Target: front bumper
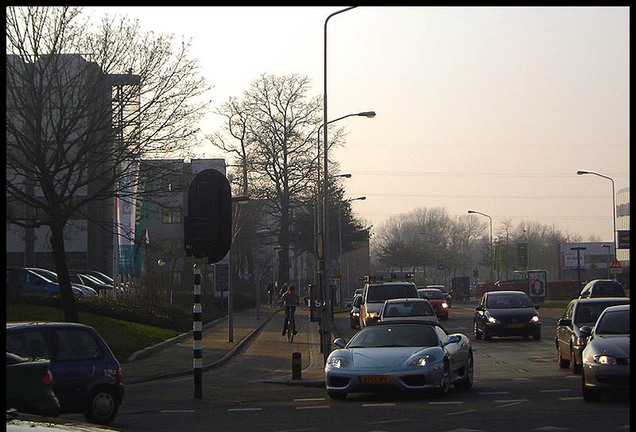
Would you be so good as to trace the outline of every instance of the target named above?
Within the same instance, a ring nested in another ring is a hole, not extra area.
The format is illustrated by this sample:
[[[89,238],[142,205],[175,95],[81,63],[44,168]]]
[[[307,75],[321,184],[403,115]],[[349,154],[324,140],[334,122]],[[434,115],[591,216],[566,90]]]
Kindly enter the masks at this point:
[[[357,392],[374,392],[388,389],[392,389],[402,391],[419,391],[439,388],[441,384],[443,375],[443,365],[441,365],[424,369],[416,367],[410,367],[398,370],[357,370],[343,371],[328,367],[325,371],[325,380],[327,390],[331,392],[340,392],[344,393]],[[363,380],[367,377],[375,377],[376,383],[364,383]]]

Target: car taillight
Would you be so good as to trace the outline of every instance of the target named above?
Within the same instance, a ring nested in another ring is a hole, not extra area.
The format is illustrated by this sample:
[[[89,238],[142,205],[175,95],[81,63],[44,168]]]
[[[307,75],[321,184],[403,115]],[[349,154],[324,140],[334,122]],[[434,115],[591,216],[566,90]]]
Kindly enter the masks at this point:
[[[121,383],[122,381],[122,373],[121,368],[120,366],[117,370],[116,377],[116,381],[117,383]]]
[[[46,371],[42,376],[41,378],[41,382],[45,385],[48,386],[52,386],[53,382],[53,378],[51,373],[50,371]]]

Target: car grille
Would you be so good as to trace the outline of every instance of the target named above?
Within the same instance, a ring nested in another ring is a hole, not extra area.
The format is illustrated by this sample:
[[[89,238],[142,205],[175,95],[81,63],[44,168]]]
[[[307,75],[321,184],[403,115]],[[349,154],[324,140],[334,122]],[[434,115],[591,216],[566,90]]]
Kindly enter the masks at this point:
[[[410,375],[402,377],[402,380],[406,386],[415,387],[423,386],[427,384],[426,376],[424,375]]]
[[[345,387],[349,384],[350,380],[349,378],[345,377],[334,376],[330,376],[328,379],[328,386],[331,387]]]

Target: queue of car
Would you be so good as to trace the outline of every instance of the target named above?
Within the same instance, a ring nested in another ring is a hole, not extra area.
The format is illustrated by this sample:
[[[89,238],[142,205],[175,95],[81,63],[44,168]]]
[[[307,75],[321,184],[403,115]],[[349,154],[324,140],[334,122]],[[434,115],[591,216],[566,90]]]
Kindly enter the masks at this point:
[[[386,282],[368,281],[362,293],[354,295],[350,315],[352,328],[361,327],[348,343],[341,339],[334,340],[337,349],[330,354],[324,371],[329,397],[340,399],[352,392],[381,391],[385,389],[408,391],[437,389],[439,393],[445,393],[451,383],[460,388],[471,388],[473,379],[472,350],[470,340],[463,334],[448,335],[439,324],[439,319],[446,319],[449,306],[439,288],[417,288],[417,298],[404,287],[411,282]],[[613,280],[595,280],[587,283],[577,298],[569,302],[557,324],[555,342],[559,368],[572,367],[573,373],[582,374],[582,390],[585,401],[598,401],[604,392],[616,389],[629,389],[629,300],[621,283]],[[540,340],[542,322],[536,305],[526,292],[519,291],[488,291],[481,296],[473,320],[473,335],[476,340],[513,336]],[[424,340],[424,335],[432,331],[438,339]],[[440,311],[442,302],[447,306]]]
[[[54,295],[60,292],[57,273],[51,270],[43,268],[27,267],[7,267],[6,272],[6,281],[8,290],[13,290],[12,294],[37,294]],[[101,293],[112,291],[116,289],[121,293],[121,288],[115,288],[113,280],[107,276],[99,272],[89,271],[69,271],[69,277],[71,281],[71,287],[75,297],[87,297],[85,298],[97,297]]]

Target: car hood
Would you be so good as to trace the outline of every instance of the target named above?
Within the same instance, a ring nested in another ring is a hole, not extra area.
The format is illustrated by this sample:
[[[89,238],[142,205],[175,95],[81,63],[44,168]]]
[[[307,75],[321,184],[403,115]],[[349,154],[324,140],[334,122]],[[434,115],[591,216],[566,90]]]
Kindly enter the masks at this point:
[[[488,314],[497,318],[502,318],[515,317],[523,319],[524,318],[531,319],[534,315],[538,315],[538,312],[533,308],[507,308],[503,309],[487,309]]]
[[[409,359],[410,357],[419,352],[425,352],[429,349],[423,349],[420,347],[388,347],[384,348],[353,348],[349,349],[352,361],[354,367],[359,368],[379,368],[396,367],[401,365]]]
[[[630,357],[630,335],[596,335],[590,344],[594,352],[598,354],[605,353],[620,357]]]

